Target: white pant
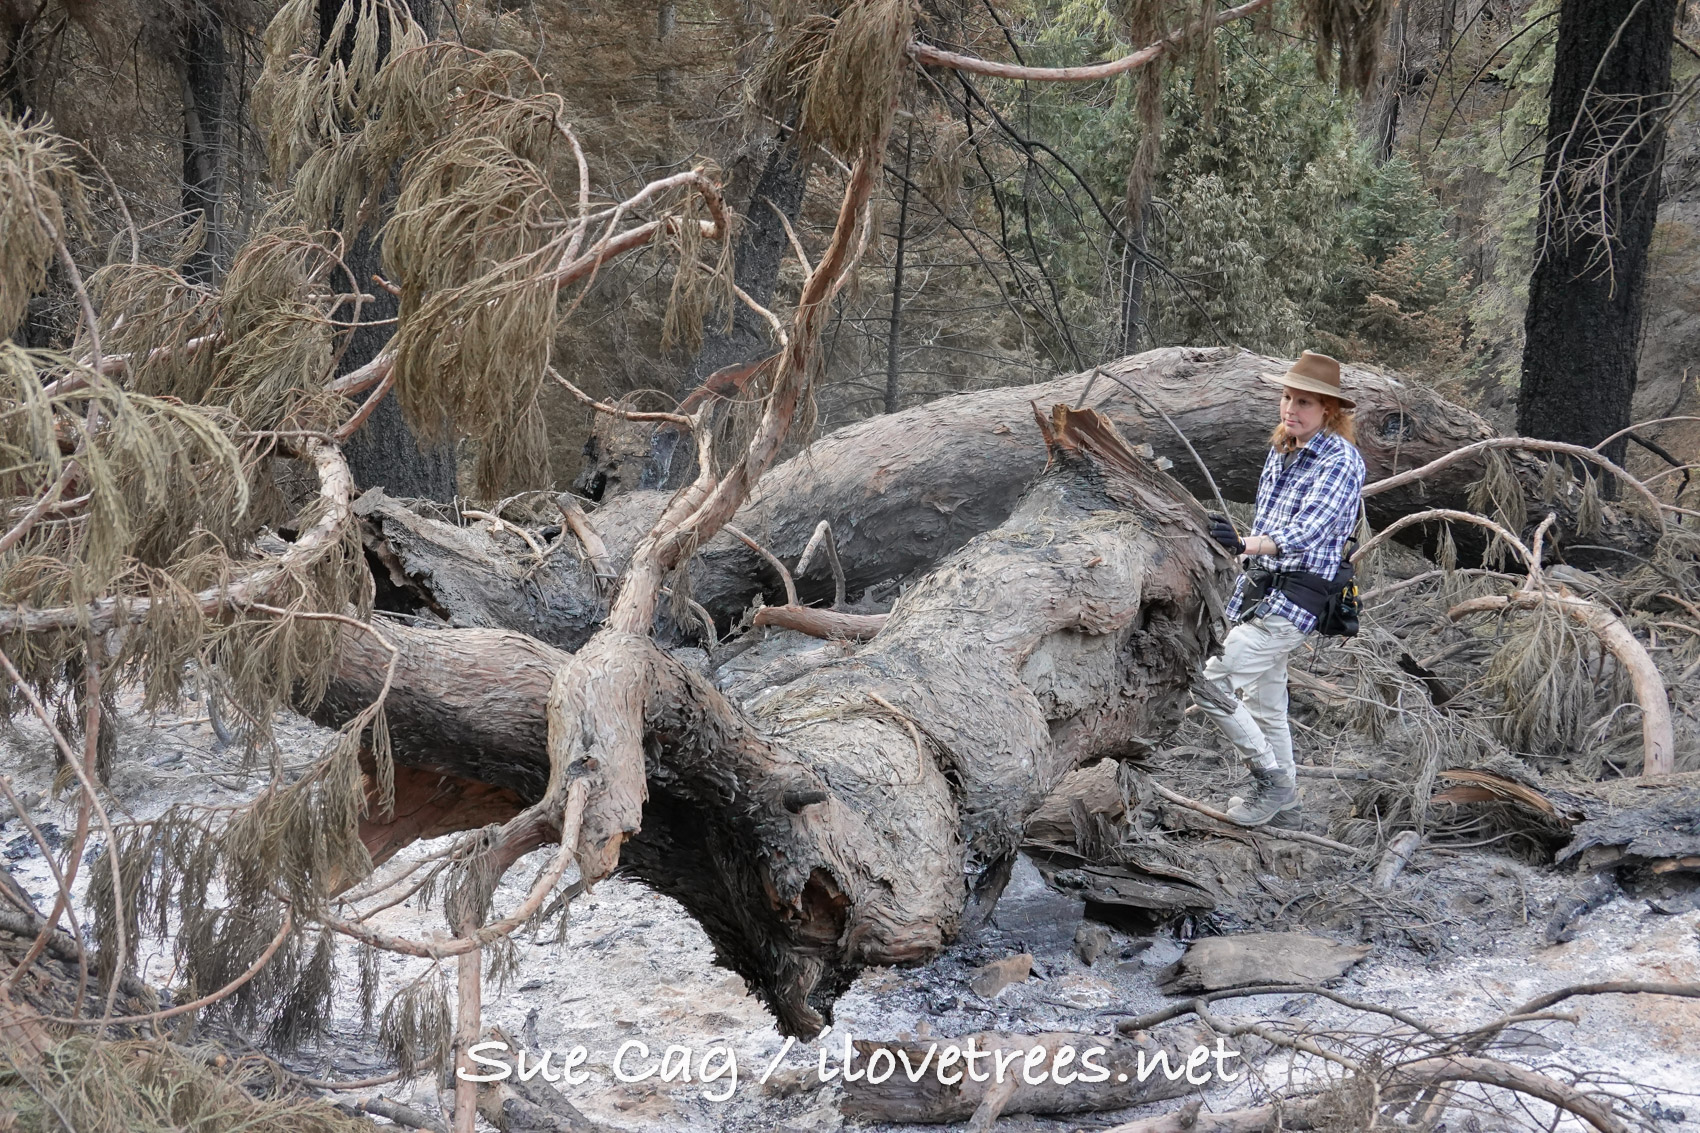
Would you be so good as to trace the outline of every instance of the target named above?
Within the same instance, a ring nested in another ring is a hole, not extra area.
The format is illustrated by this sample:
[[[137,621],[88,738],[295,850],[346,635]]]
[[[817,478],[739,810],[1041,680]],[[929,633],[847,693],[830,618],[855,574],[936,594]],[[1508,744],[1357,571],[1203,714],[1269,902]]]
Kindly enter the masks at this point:
[[[1263,767],[1293,772],[1295,764],[1288,718],[1288,655],[1302,643],[1305,635],[1283,616],[1271,615],[1236,624],[1227,636],[1223,653],[1207,661],[1203,676],[1235,701],[1232,713],[1202,697],[1197,698],[1201,709],[1215,721],[1246,761]]]

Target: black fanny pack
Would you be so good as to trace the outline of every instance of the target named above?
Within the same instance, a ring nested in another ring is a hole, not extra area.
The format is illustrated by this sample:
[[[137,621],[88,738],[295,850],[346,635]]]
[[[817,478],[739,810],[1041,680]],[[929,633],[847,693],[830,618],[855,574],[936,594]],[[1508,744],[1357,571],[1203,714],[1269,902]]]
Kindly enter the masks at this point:
[[[1329,636],[1353,637],[1359,632],[1360,598],[1350,554],[1358,541],[1351,539],[1334,578],[1307,571],[1272,572],[1260,567],[1248,569],[1242,599],[1242,619],[1254,615],[1266,596],[1273,591],[1279,591],[1297,606],[1316,617],[1315,632]]]

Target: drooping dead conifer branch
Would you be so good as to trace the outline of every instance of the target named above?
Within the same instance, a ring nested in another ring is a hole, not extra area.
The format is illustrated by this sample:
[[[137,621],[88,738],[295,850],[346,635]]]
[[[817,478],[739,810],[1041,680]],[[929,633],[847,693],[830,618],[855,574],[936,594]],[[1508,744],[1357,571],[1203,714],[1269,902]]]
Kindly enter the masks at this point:
[[[1500,545],[1514,553],[1528,572],[1515,594],[1481,596],[1456,605],[1448,613],[1454,622],[1472,614],[1513,609],[1539,612],[1557,610],[1588,628],[1628,671],[1643,718],[1643,774],[1669,775],[1674,769],[1675,740],[1669,700],[1663,681],[1649,654],[1624,623],[1602,605],[1570,594],[1564,587],[1551,585],[1541,569],[1544,540],[1558,518],[1552,512],[1541,520],[1527,544],[1502,525],[1482,516],[1453,509],[1431,509],[1401,517],[1366,542],[1353,556],[1353,562],[1362,562],[1369,553],[1406,527],[1434,521],[1471,523],[1491,531]],[[1417,471],[1429,470],[1447,461],[1444,457]],[[1504,438],[1515,443],[1523,438]]]
[[[1674,771],[1675,740],[1669,699],[1663,679],[1646,649],[1623,622],[1601,604],[1540,585],[1508,595],[1489,595],[1467,600],[1449,609],[1448,616],[1454,622],[1473,614],[1513,609],[1531,611],[1554,608],[1588,628],[1622,665],[1630,677],[1642,714],[1643,774],[1648,776],[1669,775]]]
[[[1585,446],[1525,437],[1493,437],[1458,448],[1418,468],[1412,469],[1366,484],[1362,494],[1369,497],[1393,490],[1423,479],[1433,473],[1483,452],[1512,449],[1551,452],[1596,464],[1610,472],[1645,501],[1654,517],[1671,508],[1660,500],[1639,480],[1600,453],[1597,449]],[[1663,522],[1661,517],[1658,521],[1662,529]]]
[[[1182,47],[1189,36],[1197,34],[1198,29],[1190,26],[1119,59],[1105,63],[1064,67],[1036,67],[1000,63],[948,51],[920,42],[912,43],[910,54],[919,64],[1013,80],[1048,82],[1090,82],[1113,78],[1145,66]],[[1209,16],[1207,33],[1229,22],[1250,17],[1271,6],[1275,0],[1250,0],[1238,6]]]

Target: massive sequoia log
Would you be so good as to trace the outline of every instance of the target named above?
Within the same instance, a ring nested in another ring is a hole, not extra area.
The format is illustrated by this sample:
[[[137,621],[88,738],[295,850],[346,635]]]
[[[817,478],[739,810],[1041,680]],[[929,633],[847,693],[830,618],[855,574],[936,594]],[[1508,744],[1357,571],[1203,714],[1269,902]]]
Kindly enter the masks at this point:
[[[872,584],[925,572],[972,537],[1001,523],[1046,463],[1045,447],[1031,426],[1031,405],[1079,404],[1083,396],[1133,443],[1147,443],[1174,463],[1173,476],[1203,500],[1210,494],[1192,459],[1163,419],[1141,400],[1160,407],[1197,448],[1227,498],[1252,500],[1278,394],[1257,375],[1285,370],[1286,362],[1229,349],[1163,348],[1105,365],[1102,376],[1077,375],[1042,384],[977,391],[866,420],[829,434],[764,476],[734,522],[782,559],[794,563],[822,519],[831,523],[852,596]],[[360,504],[373,547],[385,555],[390,604],[401,610],[435,609],[457,625],[497,626],[532,633],[563,649],[576,649],[594,632],[605,606],[591,564],[567,550],[538,567],[481,531],[423,521],[395,501],[370,496]],[[1429,390],[1360,368],[1346,367],[1344,382],[1358,400],[1359,439],[1371,482],[1411,469],[1471,442],[1495,435],[1484,419]],[[782,600],[778,578],[764,560],[727,532],[703,546],[691,564],[691,593],[726,627],[764,590],[769,602]],[[1484,456],[1474,456],[1410,485],[1368,499],[1369,520],[1377,528],[1422,507],[1468,508],[1469,487],[1483,476]],[[591,517],[616,574],[667,502],[665,492],[637,492],[612,499]],[[1545,460],[1537,454],[1511,453],[1506,456],[1521,487],[1531,526],[1551,508],[1559,511],[1559,532],[1573,536],[1580,494],[1545,503]],[[1604,505],[1601,531],[1584,541],[1645,553],[1658,527],[1629,503]],[[833,580],[823,561],[795,580],[804,602],[831,597]],[[1456,531],[1462,556],[1480,547],[1479,532]],[[637,450],[643,446],[609,445],[604,450]]]
[[[647,795],[641,832],[624,846],[622,862],[685,905],[704,925],[725,961],[758,988],[790,1034],[817,1034],[835,996],[862,965],[918,962],[934,954],[956,931],[970,896],[968,883],[1015,850],[1025,818],[1069,771],[1087,761],[1140,750],[1176,726],[1190,678],[1212,643],[1225,559],[1206,534],[1203,511],[1177,483],[1132,452],[1103,418],[1058,407],[1047,433],[1052,462],[1003,523],[972,539],[900,598],[880,634],[854,652],[733,702],[699,673],[640,635],[603,633],[576,656],[508,630],[383,627],[400,654],[387,712],[397,760],[450,779],[413,776],[404,782],[453,796],[464,779],[513,792],[515,808],[542,796],[551,772],[545,704],[583,666],[640,669],[643,734]],[[322,722],[343,723],[377,694],[389,656],[369,635],[345,634],[336,680],[315,713]],[[418,832],[452,826],[450,808],[410,806],[405,835],[369,823],[368,842],[382,855]],[[489,820],[495,795],[485,788],[469,821]]]

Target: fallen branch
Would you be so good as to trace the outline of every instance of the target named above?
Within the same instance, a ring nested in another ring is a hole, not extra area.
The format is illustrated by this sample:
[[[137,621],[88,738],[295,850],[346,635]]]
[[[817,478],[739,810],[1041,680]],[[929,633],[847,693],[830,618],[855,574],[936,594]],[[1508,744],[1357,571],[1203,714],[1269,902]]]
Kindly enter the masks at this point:
[[[798,597],[793,576],[780,559],[753,538],[738,527],[730,523],[725,523],[724,529],[755,552],[773,568],[780,578],[786,593],[787,605],[793,607],[798,606]]]
[[[304,456],[314,464],[320,483],[319,498],[324,510],[313,526],[304,531],[283,555],[262,561],[226,585],[200,591],[191,598],[202,613],[212,615],[253,602],[266,602],[271,588],[339,540],[351,519],[352,476],[339,447],[309,439],[304,446]],[[0,613],[0,634],[49,632],[82,626],[95,633],[140,624],[150,615],[155,602],[148,597],[102,597],[79,607],[15,608]]]
[[[618,577],[611,563],[606,545],[586,514],[573,496],[564,493],[555,497],[555,505],[568,529],[579,542],[600,589]]]
[[[1256,827],[1245,827],[1231,821],[1225,813],[1200,802],[1181,795],[1154,781],[1151,785],[1160,796],[1181,806],[1188,808],[1241,832],[1266,835],[1286,840],[1307,843],[1354,856],[1366,856],[1366,850],[1302,831],[1285,829],[1267,825]]]
[[[1531,553],[1519,537],[1497,522],[1475,513],[1452,509],[1430,509],[1401,517],[1377,533],[1353,554],[1351,561],[1355,564],[1361,561],[1374,549],[1390,539],[1394,534],[1416,524],[1437,520],[1457,521],[1483,527],[1495,534],[1527,564],[1532,561]]]
[[[1450,1056],[1425,1059],[1394,1067],[1390,1076],[1389,1086],[1434,1085],[1447,1082],[1466,1081],[1495,1086],[1537,1098],[1580,1118],[1602,1133],[1628,1133],[1628,1127],[1613,1114],[1608,1106],[1549,1076],[1496,1059],[1470,1056]]]
[[[772,627],[794,630],[816,638],[843,639],[862,641],[873,638],[885,624],[888,614],[861,615],[794,605],[759,607],[752,621],[754,627]]]
[[[1558,453],[1594,463],[1606,469],[1643,498],[1663,530],[1662,512],[1671,508],[1656,497],[1642,482],[1594,449],[1579,445],[1522,437],[1493,437],[1456,449],[1422,466],[1367,484],[1361,493],[1367,498],[1422,479],[1434,472],[1474,455],[1491,450],[1518,449]]]
[[[841,609],[846,599],[846,581],[844,571],[831,525],[828,520],[822,519],[817,525],[797,563],[796,574],[806,573],[817,549],[824,549],[834,581],[834,595],[832,609]]]
[[[919,64],[1006,79],[1046,82],[1087,82],[1113,78],[1146,65],[1175,49],[1189,37],[1198,33],[1199,29],[1189,26],[1120,59],[1100,64],[1050,68],[999,63],[943,50],[918,41],[910,46],[910,54]],[[1248,17],[1269,6],[1274,0],[1251,0],[1243,5],[1212,15],[1207,30],[1211,31],[1227,22]]]
[[[1407,830],[1396,835],[1391,839],[1383,856],[1372,876],[1372,885],[1375,889],[1385,891],[1391,889],[1394,881],[1404,869],[1421,844],[1421,836],[1417,831]]]
[[[1670,705],[1663,681],[1649,654],[1628,628],[1606,608],[1585,599],[1544,590],[1523,590],[1510,595],[1491,595],[1468,600],[1447,611],[1452,622],[1473,614],[1515,609],[1528,610],[1550,603],[1590,629],[1630,675],[1637,703],[1642,708],[1643,776],[1667,775],[1674,772],[1674,733]]]

